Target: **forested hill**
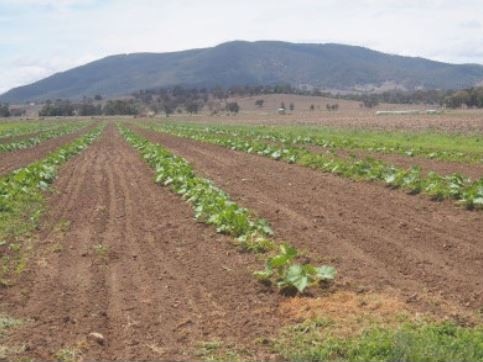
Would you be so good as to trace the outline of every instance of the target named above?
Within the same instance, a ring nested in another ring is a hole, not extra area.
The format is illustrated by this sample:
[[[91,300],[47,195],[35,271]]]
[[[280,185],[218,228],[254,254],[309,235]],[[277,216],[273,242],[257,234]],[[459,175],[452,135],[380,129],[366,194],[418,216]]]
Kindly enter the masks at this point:
[[[111,56],[49,77],[32,84],[13,89],[0,96],[0,102],[17,102],[63,98],[77,99],[98,94],[105,96],[115,96],[129,94],[138,90],[179,85],[201,87],[247,85],[289,84],[295,86],[315,87],[324,90],[345,90],[382,88],[423,89],[455,89],[472,87],[483,82],[483,66],[470,64],[460,65],[438,62],[420,58],[406,57],[386,54],[361,47],[335,44],[301,44],[273,41],[262,41],[256,42],[234,41],[209,48],[167,53],[140,53]]]

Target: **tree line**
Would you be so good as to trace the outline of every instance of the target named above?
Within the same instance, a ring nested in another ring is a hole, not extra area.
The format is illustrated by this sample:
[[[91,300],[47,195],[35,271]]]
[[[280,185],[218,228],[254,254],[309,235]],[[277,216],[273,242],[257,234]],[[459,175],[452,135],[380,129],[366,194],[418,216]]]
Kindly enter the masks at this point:
[[[25,115],[26,111],[25,109],[21,108],[13,108],[9,106],[10,105],[6,103],[4,104],[0,103],[0,117],[17,117]]]
[[[179,86],[169,88],[163,88],[147,90],[142,90],[131,95],[149,110],[155,114],[163,113],[167,116],[174,113],[184,113],[195,114],[200,112],[206,107],[211,114],[216,114],[224,112],[233,113],[238,113],[240,109],[239,103],[232,101],[227,101],[230,96],[223,88],[217,87],[212,89],[204,88],[186,88]]]
[[[90,100],[85,100],[80,103],[74,103],[68,100],[59,99],[54,101],[47,101],[39,112],[39,116],[43,117],[64,116],[86,116],[109,115],[135,115],[139,113],[139,105],[133,100],[109,100],[103,105],[94,102]]]
[[[10,112],[9,105],[7,104],[1,104],[0,102],[0,117],[10,117],[11,113]]]
[[[481,108],[483,107],[483,87],[478,87],[461,90],[425,90],[407,91],[395,90],[378,93],[366,93],[336,94],[315,89],[300,88],[287,84],[275,84],[277,85],[253,86],[247,85],[243,86],[206,88],[187,88],[179,87],[145,90],[134,93],[133,96],[151,105],[157,105],[162,108],[175,109],[181,105],[185,105],[186,111],[192,114],[191,110],[197,111],[206,106],[215,111],[224,109],[214,106],[214,102],[223,101],[235,96],[259,96],[273,94],[286,94],[316,96],[359,101],[362,107],[372,108],[381,103],[400,104],[425,104],[443,106],[449,108],[458,108],[463,106]],[[256,106],[263,107],[260,99]]]
[[[226,88],[221,87],[207,88],[186,88],[179,86],[175,87],[146,90],[142,90],[132,94],[132,98],[121,100],[110,100],[102,103],[103,97],[97,94],[94,98],[85,98],[78,103],[60,99],[53,101],[49,100],[45,102],[39,113],[40,116],[86,116],[109,115],[136,115],[144,113],[161,114],[168,116],[174,113],[183,113],[196,114],[206,108],[213,115],[224,112],[237,114],[240,110],[239,104],[228,99],[237,96],[261,96],[267,94],[289,94],[319,96],[359,101],[363,107],[371,108],[376,106],[380,103],[405,104],[427,104],[453,108],[467,107],[472,108],[483,108],[483,87],[476,87],[467,89],[446,91],[438,90],[396,91],[388,91],[380,93],[362,94],[333,94],[315,89],[302,89],[285,84],[277,85],[255,86],[238,86]],[[12,108],[7,104],[0,104],[0,117],[5,117],[23,115],[26,111]],[[263,107],[263,99],[258,99],[255,103],[259,108]],[[327,105],[327,110],[338,110],[334,105]],[[285,109],[285,104],[280,107]],[[289,106],[292,111],[294,106]]]

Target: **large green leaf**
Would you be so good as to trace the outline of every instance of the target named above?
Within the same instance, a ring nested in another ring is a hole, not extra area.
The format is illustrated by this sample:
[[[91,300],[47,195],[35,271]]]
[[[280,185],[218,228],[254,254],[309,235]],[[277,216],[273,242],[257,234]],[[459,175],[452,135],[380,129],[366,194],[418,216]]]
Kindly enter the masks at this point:
[[[284,281],[284,285],[293,286],[302,294],[305,289],[310,283],[310,278],[303,266],[299,264],[293,264],[288,268],[286,276]]]
[[[315,268],[316,272],[316,277],[320,280],[332,280],[335,278],[336,274],[336,269],[333,267],[324,265],[324,266],[317,267]]]

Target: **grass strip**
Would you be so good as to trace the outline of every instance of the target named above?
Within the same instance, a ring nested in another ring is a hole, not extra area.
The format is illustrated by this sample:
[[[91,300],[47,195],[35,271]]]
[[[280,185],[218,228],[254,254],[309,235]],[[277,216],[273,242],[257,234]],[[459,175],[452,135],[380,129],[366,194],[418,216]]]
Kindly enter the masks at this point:
[[[307,321],[300,324],[286,328],[274,344],[275,351],[288,361],[342,361],[373,362],[394,361],[429,362],[464,361],[483,361],[483,327],[464,327],[458,326],[451,322],[412,322],[404,323],[396,327],[371,326],[358,335],[341,337],[333,335],[329,326],[324,323],[317,323],[317,321]]]

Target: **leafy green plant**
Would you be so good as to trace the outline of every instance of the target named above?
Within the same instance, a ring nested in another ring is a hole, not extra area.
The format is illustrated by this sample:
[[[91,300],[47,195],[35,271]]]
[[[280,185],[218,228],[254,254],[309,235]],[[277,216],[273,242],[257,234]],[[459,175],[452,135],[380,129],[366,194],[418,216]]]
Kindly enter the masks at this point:
[[[327,127],[271,126],[258,126],[218,125],[202,126],[191,124],[163,124],[163,129],[197,133],[200,137],[216,135],[217,138],[226,138],[247,139],[251,141],[260,141],[283,145],[283,147],[313,145],[331,150],[340,149],[363,150],[375,153],[398,154],[409,157],[424,157],[430,159],[448,160],[467,163],[483,163],[483,156],[481,150],[481,139],[477,136],[451,135],[434,132],[420,133],[411,133],[384,131],[385,132],[367,130],[337,129]]]
[[[237,238],[237,242],[243,250],[256,253],[264,253],[273,250],[275,246],[274,242],[270,239],[266,237],[254,234],[250,234],[248,235],[244,235]]]
[[[265,220],[253,218],[248,210],[241,207],[230,199],[228,195],[208,180],[197,177],[188,162],[181,158],[173,155],[161,146],[150,143],[144,139],[125,128],[121,126],[120,130],[123,136],[136,148],[142,153],[143,157],[155,170],[155,181],[164,186],[169,187],[175,192],[180,195],[193,206],[195,218],[200,221],[215,226],[217,232],[230,235],[236,237],[241,247],[249,251],[267,251],[270,244],[265,239],[273,234],[272,230]]]
[[[75,123],[63,124],[53,129],[47,130],[29,138],[8,143],[0,143],[0,153],[13,151],[23,149],[30,148],[42,142],[52,138],[59,137],[66,134],[72,133],[86,126],[86,122],[73,122]]]
[[[302,143],[310,143],[314,140],[311,136],[303,137],[293,137],[277,134],[273,132],[269,134],[237,129],[233,130],[224,129],[219,127],[204,127],[170,124],[172,125],[150,125],[151,129],[218,145],[235,150],[251,153],[290,163],[296,163],[308,167],[350,178],[355,180],[384,182],[388,186],[405,190],[413,194],[424,193],[434,200],[454,199],[460,204],[469,209],[483,209],[479,185],[483,182],[483,177],[476,181],[472,181],[459,174],[444,176],[431,172],[426,176],[422,175],[420,168],[414,167],[408,169],[400,168],[369,158],[362,160],[354,158],[346,159],[330,154],[314,153],[302,147],[293,146]],[[350,140],[339,140],[338,144],[346,146],[352,144]],[[324,140],[321,144],[333,146],[331,141]],[[416,152],[411,149],[411,153]]]
[[[31,122],[20,122],[0,123],[0,142],[7,138],[22,136],[44,131],[48,131],[59,127],[59,121],[49,121],[37,122],[39,121]],[[60,123],[61,126],[65,125],[65,121]]]
[[[101,132],[102,128],[98,128],[90,132],[71,143],[61,147],[42,160],[33,163],[26,167],[13,172],[0,178],[0,239],[4,245],[0,245],[0,253],[2,254],[0,274],[0,279],[4,280],[4,276],[11,270],[18,270],[18,266],[25,262],[21,254],[21,244],[16,241],[17,237],[30,231],[36,224],[41,214],[43,197],[43,193],[53,183],[59,166],[75,155],[87,148]]]
[[[180,195],[192,205],[196,219],[207,224],[215,226],[217,232],[230,235],[236,238],[236,242],[243,250],[253,252],[265,252],[273,250],[275,243],[269,238],[274,234],[269,224],[264,219],[254,219],[248,210],[241,207],[230,199],[228,195],[216,186],[209,180],[197,177],[190,164],[185,160],[172,154],[161,146],[149,142],[142,137],[123,126],[119,126],[119,130],[125,139],[134,147],[139,150],[143,157],[155,170],[155,181]],[[283,244],[278,255],[268,257],[265,270],[255,274],[260,279],[266,281],[275,279],[277,286],[282,289],[293,287],[301,293],[308,287],[321,281],[332,280],[335,276],[335,269],[327,266],[315,267],[308,264],[301,265],[294,263],[293,259],[297,256],[297,250],[293,247]]]
[[[265,269],[262,271],[255,272],[255,276],[261,280],[270,282],[274,281],[277,286],[282,289],[290,289],[295,288],[299,293],[303,293],[306,288],[320,282],[333,280],[336,275],[336,271],[333,267],[325,266],[316,267],[309,264],[299,264],[294,262],[298,254],[297,250],[293,247],[287,244],[281,244],[279,254],[269,258],[266,262]]]

